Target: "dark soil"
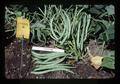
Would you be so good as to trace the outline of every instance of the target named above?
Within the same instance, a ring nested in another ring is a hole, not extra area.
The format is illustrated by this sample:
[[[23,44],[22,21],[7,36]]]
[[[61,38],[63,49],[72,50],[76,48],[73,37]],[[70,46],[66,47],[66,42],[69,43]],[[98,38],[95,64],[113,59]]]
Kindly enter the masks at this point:
[[[30,73],[33,68],[33,65],[31,57],[31,45],[27,42],[29,41],[25,41],[24,44],[23,54],[20,53],[22,53],[21,50],[22,49],[21,42],[19,40],[15,39],[14,41],[9,44],[10,45],[5,46],[5,77],[8,79],[17,79],[21,78],[26,79],[99,79],[114,78],[115,74],[112,72],[108,72],[102,69],[98,70],[97,70],[91,66],[89,62],[86,62],[88,63],[82,61],[72,64],[77,68],[71,69],[74,73],[75,74],[73,74],[66,72],[62,71],[52,72],[40,75],[35,75]],[[20,68],[21,62],[21,56],[23,57],[22,68]]]

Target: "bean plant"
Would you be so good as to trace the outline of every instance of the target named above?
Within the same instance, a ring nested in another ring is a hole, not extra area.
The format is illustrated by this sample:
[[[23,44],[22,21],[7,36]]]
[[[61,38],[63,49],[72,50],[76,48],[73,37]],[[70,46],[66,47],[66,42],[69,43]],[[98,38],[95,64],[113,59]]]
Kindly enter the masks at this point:
[[[14,36],[16,32],[16,19],[17,17],[21,17],[29,19],[30,21],[31,38],[30,39],[34,46],[35,45],[46,46],[47,42],[51,40],[55,42],[54,46],[58,48],[61,48],[65,50],[65,53],[49,53],[43,54],[32,51],[32,57],[35,64],[38,64],[34,70],[31,72],[35,74],[40,74],[47,73],[52,71],[56,71],[60,70],[67,71],[73,73],[73,72],[69,70],[69,68],[73,68],[65,64],[61,63],[67,58],[71,58],[76,60],[77,61],[81,60],[82,58],[86,53],[86,49],[87,45],[86,42],[90,35],[95,35],[102,30],[104,30],[96,39],[100,42],[101,39],[103,43],[105,41],[107,42],[110,38],[114,39],[114,31],[111,31],[111,34],[109,30],[113,30],[114,24],[114,20],[113,11],[112,12],[108,12],[112,6],[110,6],[104,7],[103,5],[99,6],[95,5],[94,6],[84,5],[72,5],[68,8],[64,8],[63,5],[57,5],[59,6],[53,5],[44,5],[44,9],[43,10],[39,7],[38,6],[38,11],[30,12],[29,11],[26,6],[25,8],[24,6],[24,10],[22,6],[15,6],[14,5],[13,10],[11,6],[10,7],[6,6],[5,9],[5,22],[6,26],[9,25],[11,26],[9,27],[5,27],[5,32],[9,32],[12,31],[14,32],[12,36]],[[112,16],[113,20],[113,21],[109,20],[109,21],[103,19],[103,18],[108,15],[108,16]],[[99,15],[98,14],[98,12],[100,16],[97,18],[92,15],[93,14]],[[103,12],[105,13],[101,13],[101,11]],[[106,8],[105,9],[105,10],[102,9]]]

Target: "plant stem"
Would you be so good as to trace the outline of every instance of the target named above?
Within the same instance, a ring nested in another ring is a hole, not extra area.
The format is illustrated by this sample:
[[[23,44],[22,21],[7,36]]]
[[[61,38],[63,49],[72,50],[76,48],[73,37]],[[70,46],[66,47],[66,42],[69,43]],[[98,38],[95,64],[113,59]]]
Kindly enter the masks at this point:
[[[22,35],[22,43],[21,52],[21,56],[20,69],[20,78],[22,78],[22,71],[23,59],[23,49],[24,43],[23,45],[24,41],[24,37]]]
[[[105,42],[104,40],[102,47],[101,53],[99,54],[103,55],[104,48]]]
[[[87,47],[87,52],[91,59],[92,56],[93,58],[93,56],[90,52],[89,47]]]

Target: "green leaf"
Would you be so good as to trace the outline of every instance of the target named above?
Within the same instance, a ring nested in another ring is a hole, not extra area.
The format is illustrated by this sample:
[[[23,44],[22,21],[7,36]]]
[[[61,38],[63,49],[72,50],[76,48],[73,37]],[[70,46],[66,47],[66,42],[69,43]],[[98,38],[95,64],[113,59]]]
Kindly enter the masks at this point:
[[[43,23],[42,25],[40,21],[35,22],[37,23],[32,24],[31,28],[45,28],[45,25]]]
[[[116,33],[115,32],[114,25],[110,25],[110,26],[105,32],[105,33],[110,34]]]
[[[98,15],[102,13],[101,11],[93,7],[91,9],[90,7],[90,12],[95,14],[99,14]]]
[[[94,5],[94,7],[96,7],[97,9],[101,9],[105,6],[103,5]]]
[[[90,6],[86,5],[83,5],[84,8],[88,8]]]
[[[115,57],[113,56],[107,56],[103,58],[103,61],[101,66],[104,67],[111,69],[115,69]]]
[[[17,12],[15,13],[17,17],[18,17],[22,16],[22,12],[18,11],[20,12]]]
[[[114,30],[114,25],[112,25],[106,30],[105,30],[104,34],[105,32],[108,38],[108,40],[113,39],[114,39],[115,29]]]
[[[107,10],[108,14],[108,15],[112,15],[115,14],[115,10],[113,5],[110,5],[105,8]]]
[[[114,39],[115,38],[114,33],[113,34],[109,34],[109,39]]]

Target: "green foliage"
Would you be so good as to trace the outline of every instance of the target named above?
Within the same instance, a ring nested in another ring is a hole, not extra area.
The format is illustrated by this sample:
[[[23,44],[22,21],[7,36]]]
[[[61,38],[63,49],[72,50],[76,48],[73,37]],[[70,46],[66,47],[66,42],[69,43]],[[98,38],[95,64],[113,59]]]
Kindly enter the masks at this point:
[[[107,46],[107,44],[111,41],[109,40],[114,40],[115,29],[114,26],[115,21],[114,14],[115,14],[114,10],[114,6],[112,5],[105,6],[101,5],[102,6],[98,5],[96,6],[95,4],[95,8],[93,5],[94,10],[95,9],[97,10],[91,11],[89,12],[95,13],[97,17],[96,18],[92,18],[92,25],[91,23],[92,29],[91,28],[90,33],[93,32],[94,32],[93,36],[94,35],[101,31],[102,30],[101,34],[100,32],[98,37],[97,39],[98,43],[101,42],[101,43],[105,42]],[[102,65],[100,66],[105,67],[111,69],[115,69],[115,55],[111,55],[111,53],[109,53],[107,57],[106,55],[103,59]]]
[[[113,24],[111,23],[110,25],[108,24],[105,25],[109,25],[109,27],[102,33],[100,35],[98,39],[99,40],[103,40],[101,41],[109,42],[112,38],[114,40],[115,29],[114,28],[114,22]]]
[[[59,43],[64,46],[64,45],[69,46],[68,48],[69,52],[73,52],[73,56],[74,54],[77,60],[81,58],[80,57],[84,54],[81,52],[84,52],[84,42],[85,42],[87,38],[88,30],[90,26],[91,15],[87,14],[84,12],[81,11],[85,8],[84,7],[82,8],[78,8],[78,5],[77,7],[76,5],[75,10],[69,9],[70,10],[64,9],[58,9],[60,10],[58,15],[58,13],[54,14],[51,20],[50,20],[51,36],[51,37]],[[66,10],[68,11],[63,11]],[[69,43],[70,41],[70,45]],[[74,53],[73,51],[74,49]]]
[[[114,39],[114,32],[115,34],[114,25],[115,21],[114,14],[114,6],[112,5],[72,5],[68,8],[63,8],[62,4],[58,6],[54,5],[44,5],[44,10],[43,10],[39,7],[38,6],[38,11],[30,12],[29,11],[27,8],[28,7],[24,7],[21,5],[12,5],[10,6],[6,6],[5,9],[5,32],[8,32],[13,31],[13,35],[11,35],[11,37],[15,35],[16,27],[16,17],[17,17],[21,16],[30,20],[30,25],[32,35],[31,37],[31,41],[34,45],[39,44],[43,44],[40,46],[46,46],[46,43],[51,39],[55,41],[55,46],[61,48],[65,49],[65,52],[69,54],[69,55],[59,53],[60,55],[54,53],[38,54],[34,52],[32,52],[33,58],[39,66],[38,65],[37,69],[33,70],[33,73],[38,74],[40,74],[50,72],[52,71],[63,70],[71,72],[67,69],[68,66],[60,63],[67,57],[72,57],[77,60],[81,59],[81,58],[86,52],[85,48],[87,47],[86,40],[87,40],[89,35],[93,35],[93,36],[100,32],[102,29],[102,31],[98,36],[97,41],[102,43],[105,41],[106,43],[110,41],[108,40]],[[110,65],[108,64],[103,65],[106,66],[110,67]],[[53,66],[49,67],[50,63]],[[43,65],[46,65],[44,68]],[[106,61],[103,63],[107,63]],[[58,59],[55,58],[60,58]],[[107,59],[106,57],[105,60]],[[9,28],[8,26],[9,24]]]
[[[93,13],[91,14],[96,14],[94,15],[98,17],[97,18],[101,19],[102,18],[108,16],[116,14],[115,13],[114,5],[90,5],[89,8],[88,12]]]
[[[108,15],[112,15],[115,14],[115,10],[113,5],[108,5],[110,6],[106,6],[105,8],[107,11]]]
[[[37,38],[39,42],[43,44],[44,46],[46,42],[47,33],[48,35],[48,29],[47,31],[46,26],[39,21],[35,22],[31,27],[31,31],[32,35],[31,40],[32,43],[36,44],[33,40]]]
[[[102,12],[98,14],[96,11],[96,15],[97,17],[96,18],[92,18],[92,22],[91,26],[92,28],[89,32],[90,34],[95,35],[97,34],[98,37],[96,38],[98,42],[99,43],[103,43],[105,40],[106,45],[110,43],[109,42],[110,40],[114,40],[114,36],[115,32],[114,25],[115,22],[114,13],[115,15],[114,10],[114,6],[112,5],[103,5],[105,6],[101,5],[95,5],[90,8],[92,8],[97,9],[95,10],[100,11]],[[93,34],[90,32],[95,32]],[[92,10],[91,13],[93,13]]]
[[[115,57],[113,56],[107,56],[103,58],[103,61],[101,66],[104,67],[111,69],[115,69]]]

